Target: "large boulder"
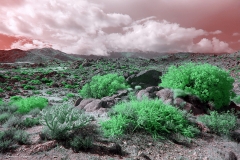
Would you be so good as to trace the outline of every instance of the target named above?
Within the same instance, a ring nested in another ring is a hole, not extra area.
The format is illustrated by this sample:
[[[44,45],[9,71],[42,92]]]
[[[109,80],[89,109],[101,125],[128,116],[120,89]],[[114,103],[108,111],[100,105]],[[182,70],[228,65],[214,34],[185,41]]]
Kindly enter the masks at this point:
[[[131,86],[134,86],[139,85],[143,87],[143,88],[151,86],[156,86],[161,82],[159,77],[162,76],[162,73],[156,70],[144,70],[146,71],[142,71],[137,74],[134,74],[128,77],[126,80]]]

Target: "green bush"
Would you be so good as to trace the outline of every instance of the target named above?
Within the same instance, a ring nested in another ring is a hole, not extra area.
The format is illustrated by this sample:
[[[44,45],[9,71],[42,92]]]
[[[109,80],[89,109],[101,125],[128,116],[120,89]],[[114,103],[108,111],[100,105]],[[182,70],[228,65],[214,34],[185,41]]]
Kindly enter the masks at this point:
[[[11,114],[7,112],[0,114],[0,124],[1,124],[8,120],[11,116]]]
[[[41,81],[39,80],[32,80],[28,83],[31,84],[35,84],[36,85],[41,84]]]
[[[118,74],[108,74],[106,75],[101,76],[99,75],[93,76],[91,82],[86,84],[83,86],[81,92],[80,90],[80,95],[85,98],[101,98],[107,96],[109,96],[113,94],[117,91],[121,89],[125,89],[129,88],[129,87],[126,82],[126,81],[123,76],[119,76]]]
[[[35,90],[37,88],[35,86],[25,85],[24,84],[24,88],[23,86],[24,90]]]
[[[33,96],[34,97],[23,98],[19,98],[19,99],[18,101],[18,96],[17,98],[16,96],[17,100],[13,100],[13,102],[11,99],[12,104],[16,105],[17,107],[18,105],[18,109],[17,111],[21,113],[27,113],[33,109],[35,108],[39,108],[42,109],[48,105],[48,100],[45,98],[41,97],[37,97]]]
[[[104,136],[109,137],[118,136],[123,134],[127,132],[133,132],[137,130],[144,130],[152,134],[154,138],[160,137],[158,138],[163,138],[167,135],[173,133],[179,133],[187,137],[193,137],[200,132],[199,130],[191,125],[186,118],[185,112],[178,109],[172,106],[164,104],[160,99],[151,100],[146,98],[142,98],[144,99],[140,100],[133,99],[129,102],[123,102],[116,105],[113,108],[110,115],[110,120],[105,121],[100,123]]]
[[[219,109],[230,104],[230,99],[236,95],[232,92],[234,79],[230,75],[227,71],[212,65],[208,64],[201,64],[187,63],[178,67],[174,66],[169,67],[168,72],[161,77],[162,82],[158,85],[166,88],[179,89],[197,96],[204,102],[213,102],[216,109]]]
[[[41,116],[40,123],[45,126],[43,132],[51,139],[55,139],[59,140],[60,139],[64,139],[68,137],[70,132],[71,132],[84,126],[87,125],[90,120],[90,117],[86,116],[82,111],[70,106],[64,105],[60,105],[62,106],[55,106],[48,108],[45,109],[40,112]]]
[[[240,104],[240,95],[239,95],[235,97],[231,100],[238,104]]]
[[[4,112],[13,113],[16,111],[17,111],[18,107],[15,105],[14,105],[7,103],[3,103],[1,104],[0,105],[0,113],[6,113]]]
[[[29,144],[30,142],[29,136],[27,132],[23,130],[16,130],[14,134],[13,139],[18,142],[18,144],[22,145],[25,144]]]
[[[75,97],[76,96],[72,93],[69,93],[65,96],[67,96],[67,98]]]
[[[4,131],[0,131],[0,152],[3,153],[17,148],[16,142],[13,137],[14,137],[15,131],[17,130],[13,129],[11,129]]]
[[[0,131],[0,152],[3,153],[9,151],[13,150],[11,149],[16,149],[18,147],[17,144],[21,144],[19,145],[25,144],[29,144],[30,140],[29,142],[29,135],[24,131],[22,130],[11,129],[4,131]]]
[[[2,125],[4,128],[21,128],[22,126],[22,121],[21,116],[17,115],[12,115],[12,116],[8,118],[6,122]]]
[[[40,124],[39,121],[40,118],[25,118],[27,119],[23,120],[22,124],[23,126],[28,128],[32,127],[36,125],[39,125]]]
[[[233,114],[235,113],[230,113],[230,111],[228,111],[224,113],[220,114],[215,111],[211,111],[213,112],[210,112],[210,115],[206,115],[200,116],[197,117],[197,120],[202,122],[210,129],[216,133],[220,135],[229,135],[229,132],[234,129],[235,129],[237,122],[237,117]]]
[[[74,137],[70,142],[70,145],[74,152],[79,152],[81,150],[86,150],[92,147],[93,146],[92,141],[93,140],[89,137],[87,137],[83,138],[82,136],[78,136]]]
[[[0,89],[0,93],[4,92],[4,91],[1,87]]]

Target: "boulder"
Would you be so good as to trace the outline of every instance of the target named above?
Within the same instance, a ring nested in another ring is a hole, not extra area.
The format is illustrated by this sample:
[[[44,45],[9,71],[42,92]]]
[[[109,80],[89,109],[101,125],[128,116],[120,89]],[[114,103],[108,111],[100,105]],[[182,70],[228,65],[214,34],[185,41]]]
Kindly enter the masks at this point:
[[[161,89],[160,91],[156,92],[156,96],[160,99],[165,103],[167,100],[168,104],[173,104],[173,91],[170,89],[164,88],[166,89]]]
[[[88,98],[90,99],[83,99],[77,107],[76,105],[76,108],[81,109],[83,109],[86,105],[94,100],[97,100],[93,98]]]
[[[98,99],[96,99],[92,101],[86,105],[85,105],[83,109],[87,112],[92,112],[97,110],[101,108],[102,107],[102,103],[101,105],[102,101]]]
[[[234,152],[230,151],[228,156],[227,160],[237,160],[238,159]]]
[[[162,76],[162,73],[156,70],[144,70],[146,71],[142,71],[137,74],[134,74],[130,76],[126,79],[127,82],[133,86],[139,85],[143,87],[144,88],[150,86],[156,86],[161,82],[159,77]]]
[[[239,143],[240,141],[240,130],[239,129],[237,130],[231,131],[230,134],[231,138],[237,142]]]

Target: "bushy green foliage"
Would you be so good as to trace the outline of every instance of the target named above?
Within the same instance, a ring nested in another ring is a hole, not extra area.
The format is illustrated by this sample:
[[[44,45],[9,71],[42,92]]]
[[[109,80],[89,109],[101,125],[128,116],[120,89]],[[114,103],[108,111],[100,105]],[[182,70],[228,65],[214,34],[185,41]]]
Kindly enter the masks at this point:
[[[83,86],[81,92],[80,90],[80,95],[85,98],[101,98],[107,96],[109,96],[113,94],[117,91],[121,89],[126,89],[130,86],[128,86],[124,77],[117,74],[108,74],[101,76],[99,75],[93,76],[91,82],[86,84]]]
[[[11,114],[7,112],[3,113],[1,113],[0,116],[0,124],[1,124],[8,120],[11,116]]]
[[[123,102],[118,104],[113,107],[113,111],[111,111],[110,120],[105,121],[100,123],[103,131],[104,135],[108,137],[121,135],[127,131],[133,132],[137,130],[144,130],[152,134],[155,138],[157,137],[162,138],[167,135],[173,133],[179,133],[187,137],[193,137],[200,131],[194,127],[187,121],[186,116],[184,112],[172,106],[164,104],[161,100],[157,99],[151,100],[147,98],[143,98],[142,100],[133,99],[129,102]]]
[[[30,84],[34,84],[37,85],[43,83],[39,80],[32,80],[28,83]]]
[[[70,106],[66,105],[63,105],[59,106],[55,106],[48,108],[45,109],[40,112],[41,116],[40,123],[44,125],[45,127],[43,132],[50,138],[53,139],[64,139],[68,136],[70,132],[80,128],[86,125],[87,125],[90,120],[90,117],[86,116],[82,111]]]
[[[22,126],[22,121],[21,116],[17,115],[14,115],[10,116],[7,120],[2,126],[5,128],[21,128]]]
[[[29,138],[28,134],[24,131],[22,130],[11,129],[4,131],[0,131],[0,152],[6,152],[12,149],[16,149],[17,147],[17,143],[21,145],[24,144],[28,144],[29,142]]]
[[[54,82],[50,79],[46,78],[43,78],[41,79],[42,83],[49,83]]]
[[[3,153],[8,151],[12,149],[16,149],[17,147],[16,142],[13,137],[14,137],[15,131],[17,130],[13,129],[11,129],[4,131],[0,131],[0,152]]]
[[[6,103],[2,103],[1,105],[0,103],[0,113],[6,113],[4,112],[13,113],[16,111],[17,111],[18,107],[14,105]]]
[[[23,120],[22,124],[23,126],[28,128],[32,127],[36,125],[39,125],[40,124],[39,121],[40,118],[25,118],[27,119]]]
[[[85,138],[81,136],[77,136],[75,137],[70,141],[70,145],[74,152],[79,152],[81,150],[86,150],[92,147],[93,146],[92,141],[93,140],[89,137],[85,137]]]
[[[218,134],[223,135],[229,135],[229,132],[233,129],[235,129],[237,122],[237,118],[234,114],[229,111],[225,112],[226,113],[219,114],[219,113],[215,111],[212,111],[211,113],[210,111],[210,115],[206,115],[200,116],[197,117],[197,120],[202,122],[213,131]]]
[[[0,93],[4,92],[4,91],[1,87],[0,89]]]
[[[213,66],[209,64],[201,64],[187,63],[178,67],[174,66],[169,67],[168,72],[160,78],[162,82],[159,85],[166,88],[179,89],[190,93],[197,96],[204,102],[209,102],[209,101],[213,102],[216,109],[220,109],[221,107],[229,105],[230,98],[235,96],[233,90],[232,92],[234,79],[230,75],[228,72],[216,66]]]
[[[239,95],[235,97],[231,100],[238,104],[240,104],[240,95]]]
[[[35,86],[27,85],[23,85],[24,90],[35,90],[37,88]]]
[[[25,144],[29,144],[30,143],[29,136],[26,131],[22,130],[16,130],[14,134],[13,139],[18,142],[18,144],[22,145]]]
[[[72,93],[69,93],[65,96],[67,96],[67,98],[75,97],[76,96]]]
[[[14,97],[17,99],[13,99],[13,96],[11,100],[10,98],[12,104],[16,105],[17,107],[18,105],[18,109],[17,111],[21,113],[27,113],[33,109],[35,108],[39,108],[42,109],[48,105],[48,100],[46,98],[33,96],[32,97],[24,98]]]

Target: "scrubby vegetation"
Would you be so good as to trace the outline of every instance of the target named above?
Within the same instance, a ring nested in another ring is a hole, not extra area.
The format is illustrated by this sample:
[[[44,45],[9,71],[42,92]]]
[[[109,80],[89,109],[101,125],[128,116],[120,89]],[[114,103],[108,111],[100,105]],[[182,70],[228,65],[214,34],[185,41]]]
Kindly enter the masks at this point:
[[[226,71],[218,67],[208,64],[201,64],[187,63],[178,67],[174,66],[169,67],[168,72],[161,77],[162,82],[159,85],[163,87],[175,89],[180,89],[184,91],[189,92],[194,95],[198,96],[203,102],[213,102],[217,110],[225,106],[229,105],[230,101],[235,95],[233,91],[232,92],[234,79],[230,76],[229,72]]]
[[[18,110],[16,110],[20,113],[27,113],[33,109],[36,108],[38,108],[42,109],[48,105],[48,99],[42,97],[38,97],[32,96],[34,97],[23,98],[18,96],[16,97],[11,97],[11,104],[18,106]]]
[[[206,115],[200,116],[199,115],[198,120],[202,122],[213,131],[217,134],[222,135],[226,135],[228,136],[230,131],[236,128],[237,122],[237,118],[235,114],[234,116],[234,113],[228,111],[224,113],[220,114],[218,112],[214,111],[213,111],[209,113],[211,114],[210,115]]]
[[[40,123],[45,127],[43,132],[51,139],[55,139],[59,140],[63,139],[68,138],[69,134],[75,130],[87,125],[90,120],[90,117],[86,116],[82,111],[67,105],[63,105],[59,106],[54,106],[50,108],[47,108],[41,111],[41,116]]]
[[[117,75],[119,74],[108,74],[101,76],[99,75],[93,76],[91,82],[86,84],[83,86],[81,92],[80,90],[80,95],[85,98],[101,98],[107,96],[109,96],[113,94],[117,91],[123,89],[125,89],[129,87],[126,82],[125,78],[122,76]]]
[[[105,136],[109,137],[114,136],[119,136],[123,134],[127,131],[133,132],[142,129],[150,133],[155,137],[163,138],[167,135],[173,133],[178,133],[178,132],[187,137],[193,137],[199,132],[196,127],[191,126],[189,122],[186,119],[183,111],[181,111],[174,107],[169,105],[164,104],[161,100],[155,99],[153,100],[145,98],[142,100],[132,100],[129,102],[121,103],[113,107],[113,112],[112,110],[110,114],[111,119],[100,123],[103,130]]]

